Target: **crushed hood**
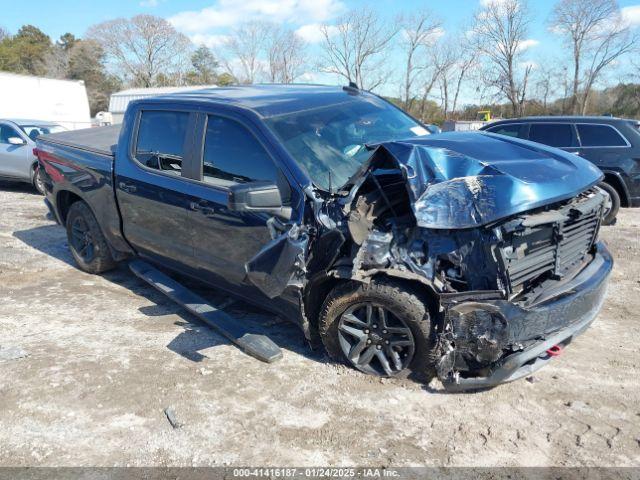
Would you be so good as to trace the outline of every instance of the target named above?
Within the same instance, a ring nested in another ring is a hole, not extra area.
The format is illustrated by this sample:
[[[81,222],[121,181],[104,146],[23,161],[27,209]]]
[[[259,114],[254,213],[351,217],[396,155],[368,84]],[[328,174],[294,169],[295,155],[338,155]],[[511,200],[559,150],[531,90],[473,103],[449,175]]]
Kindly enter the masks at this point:
[[[433,229],[452,229],[478,227],[512,215],[573,197],[601,180],[603,174],[593,164],[573,154],[527,141],[481,132],[443,134],[414,139],[375,144],[373,154],[352,179],[357,179],[378,168],[400,167],[407,182],[417,226]]]

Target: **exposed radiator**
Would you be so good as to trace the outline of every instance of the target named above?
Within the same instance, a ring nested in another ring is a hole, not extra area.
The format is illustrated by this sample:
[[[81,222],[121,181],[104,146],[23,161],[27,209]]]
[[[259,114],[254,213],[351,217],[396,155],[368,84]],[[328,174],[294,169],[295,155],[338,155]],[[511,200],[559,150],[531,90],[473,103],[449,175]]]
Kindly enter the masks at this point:
[[[551,277],[560,278],[583,263],[597,237],[605,197],[599,190],[593,189],[556,208],[523,216],[516,221],[512,221],[503,227],[503,241],[499,249],[506,272],[511,293],[515,292],[540,279]]]

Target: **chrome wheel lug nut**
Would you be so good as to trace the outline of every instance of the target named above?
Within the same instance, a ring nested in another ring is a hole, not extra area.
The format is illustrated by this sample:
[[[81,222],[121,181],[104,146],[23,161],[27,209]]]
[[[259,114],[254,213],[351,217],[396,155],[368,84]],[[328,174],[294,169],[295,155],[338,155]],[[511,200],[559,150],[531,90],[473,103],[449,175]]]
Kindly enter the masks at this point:
[[[370,333],[369,329],[365,329],[364,332],[365,334],[369,334]]]
[[[380,349],[381,351],[382,347],[381,345],[377,345],[376,347],[379,351]]]
[[[366,343],[369,344],[373,343],[372,342],[369,338]]]
[[[377,323],[376,325],[375,323],[373,326],[374,329],[377,329],[378,327]]]
[[[383,329],[382,332],[383,334],[387,334],[388,333],[386,329]]]
[[[387,339],[385,342],[386,345],[389,345],[390,343],[389,339],[388,341]]]

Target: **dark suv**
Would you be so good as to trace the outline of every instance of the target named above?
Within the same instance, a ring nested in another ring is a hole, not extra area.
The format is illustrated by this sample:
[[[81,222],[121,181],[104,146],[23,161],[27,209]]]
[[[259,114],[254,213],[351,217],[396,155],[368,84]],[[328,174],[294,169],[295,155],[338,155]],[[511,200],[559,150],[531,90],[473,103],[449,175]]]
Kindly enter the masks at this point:
[[[554,117],[529,117],[499,121],[484,126],[481,130],[528,140],[559,148],[582,157],[592,162],[603,171],[605,178],[601,185],[611,196],[611,206],[605,220],[605,224],[612,223],[620,206],[626,207],[640,206],[640,121],[608,117],[592,117],[556,116]]]

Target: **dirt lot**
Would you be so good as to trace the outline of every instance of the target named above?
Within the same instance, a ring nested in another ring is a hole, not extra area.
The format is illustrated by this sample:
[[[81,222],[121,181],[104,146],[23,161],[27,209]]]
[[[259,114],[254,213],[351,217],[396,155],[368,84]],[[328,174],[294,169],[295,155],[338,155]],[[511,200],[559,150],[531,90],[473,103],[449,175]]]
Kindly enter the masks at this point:
[[[284,360],[271,366],[248,357],[133,276],[125,267],[103,277],[85,274],[73,267],[63,229],[46,219],[42,199],[27,188],[0,183],[0,466],[47,465],[51,466],[174,465],[351,465],[402,466],[418,465],[513,466],[640,466],[640,209],[622,211],[617,226],[602,231],[617,261],[606,305],[595,324],[560,357],[535,375],[533,382],[523,380],[479,394],[444,394],[436,381],[428,388],[409,381],[382,381],[330,363],[321,353],[309,353],[297,328],[263,313],[233,305],[226,310],[268,333],[284,350]],[[163,412],[171,405],[183,427],[173,430]]]

